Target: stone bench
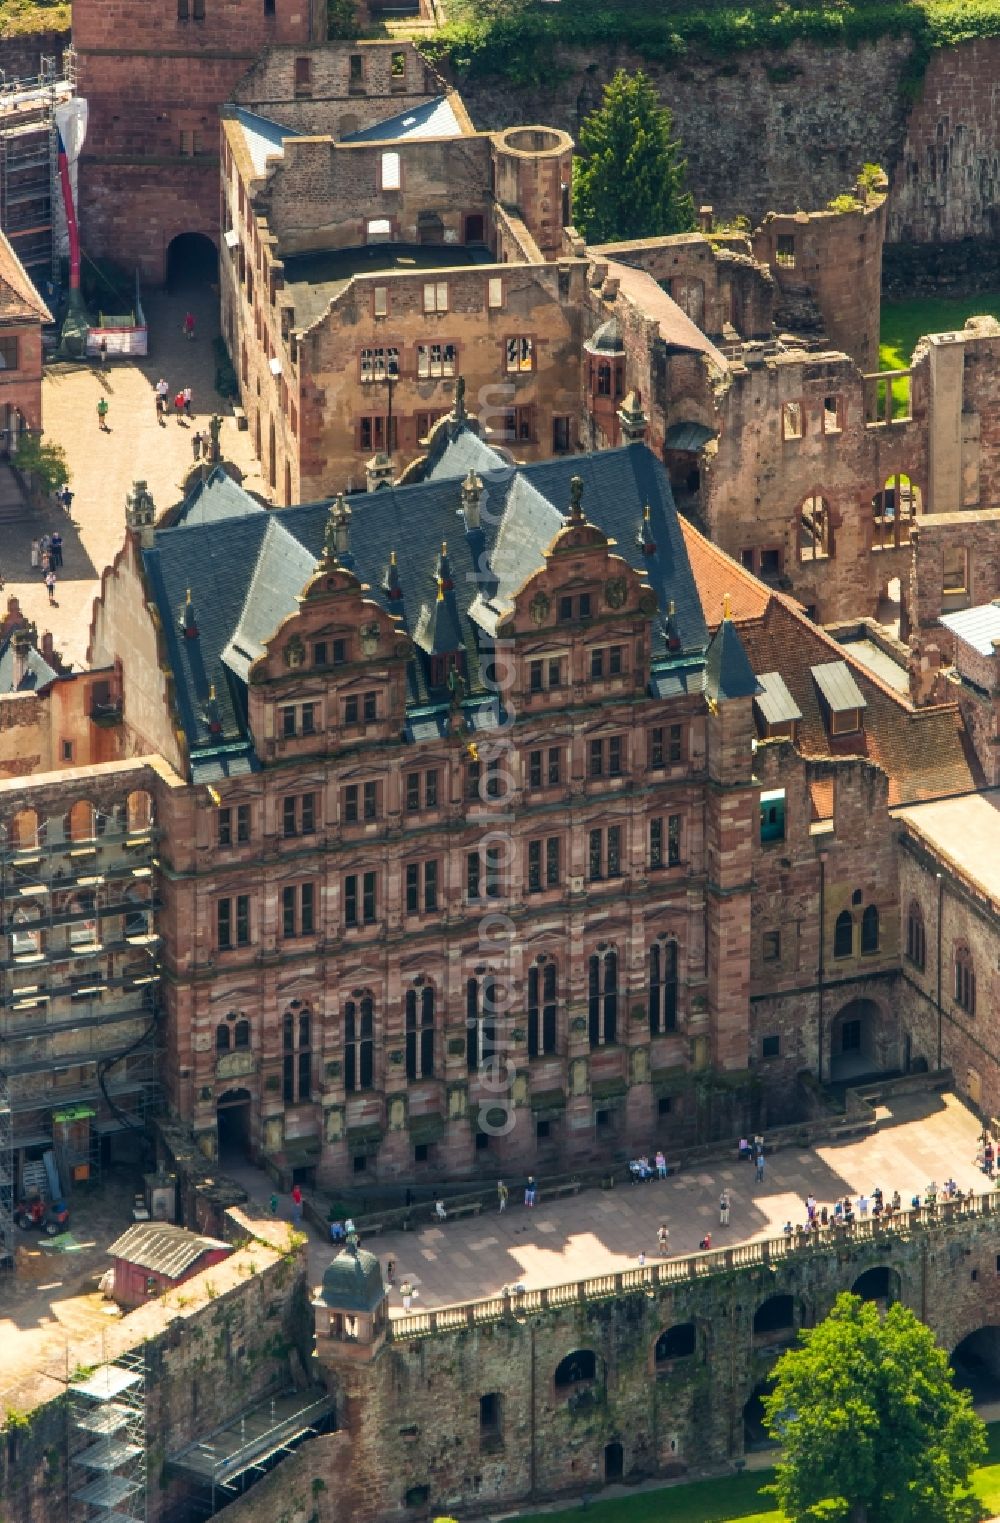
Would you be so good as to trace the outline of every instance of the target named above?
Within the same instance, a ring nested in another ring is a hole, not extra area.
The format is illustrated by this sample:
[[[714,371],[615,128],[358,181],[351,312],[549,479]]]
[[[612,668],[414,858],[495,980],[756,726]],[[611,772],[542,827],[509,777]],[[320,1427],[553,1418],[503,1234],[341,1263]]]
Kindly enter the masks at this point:
[[[543,1198],[547,1202],[553,1199],[578,1194],[581,1188],[581,1183],[578,1179],[547,1185],[539,1193],[539,1199]]]
[[[455,1220],[467,1216],[479,1216],[483,1208],[481,1200],[467,1203],[450,1206],[446,1204],[447,1220]],[[436,1214],[432,1212],[432,1221],[438,1221]]]

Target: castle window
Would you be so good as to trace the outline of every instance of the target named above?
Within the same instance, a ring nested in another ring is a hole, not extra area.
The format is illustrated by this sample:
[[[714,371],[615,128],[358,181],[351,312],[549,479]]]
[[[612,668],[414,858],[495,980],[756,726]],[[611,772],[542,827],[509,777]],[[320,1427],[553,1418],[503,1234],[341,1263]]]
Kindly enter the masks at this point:
[[[284,1013],[282,1021],[282,1082],[284,1103],[289,1104],[309,1101],[311,1094],[311,1017],[309,1011],[299,1009],[299,1002],[295,1001],[292,1006]]]
[[[759,802],[760,816],[760,837],[762,844],[785,841],[785,789],[762,791]]]
[[[366,221],[366,240],[369,245],[390,242],[392,241],[392,224],[389,218],[373,218]]]
[[[795,267],[795,240],[793,235],[784,234],[777,237],[776,246],[776,264],[784,268],[790,269]]]
[[[348,1093],[371,1089],[374,1083],[374,1001],[367,992],[359,1001],[351,1000],[345,1004],[344,1027],[344,1062],[345,1088]]]
[[[0,338],[0,370],[17,370],[19,366],[19,339],[15,337]]]
[[[397,347],[362,348],[360,359],[360,378],[362,382],[383,381],[387,379],[397,379],[399,375],[399,351]]]
[[[531,371],[534,367],[534,361],[533,338],[521,336],[507,338],[505,348],[507,373],[518,373]]]
[[[479,979],[474,977],[467,981],[466,1001],[467,1051],[467,1068],[469,1072],[476,1072],[483,1063],[492,1057],[496,1049],[496,1015],[499,1007],[497,1000],[497,985],[492,978]]]
[[[847,958],[853,956],[854,944],[854,924],[852,914],[845,909],[838,916],[835,923],[833,954],[835,958]]]
[[[395,191],[401,189],[401,162],[399,153],[395,151],[389,151],[382,154],[380,166],[381,186],[382,191]]]
[[[362,874],[348,874],[344,880],[344,925],[350,927],[375,923],[377,917],[378,875],[374,872],[366,872]]]
[[[384,286],[375,286],[373,289],[373,315],[376,317],[385,317],[388,313],[388,289]]]
[[[558,887],[560,880],[560,838],[556,836],[548,838],[528,841],[527,870],[527,892],[532,893],[540,892],[545,888]]]
[[[824,396],[822,413],[823,429],[825,434],[833,434],[841,432],[843,428],[842,401],[840,395]]]
[[[796,440],[803,437],[803,413],[801,404],[797,402],[787,402],[782,405],[782,435],[784,440]]]
[[[907,916],[906,941],[906,957],[918,969],[923,971],[925,967],[926,947],[925,930],[922,912],[917,901],[911,901]]]
[[[528,1029],[528,1058],[554,1054],[556,1050],[557,998],[557,969],[554,962],[549,961],[542,966],[535,964],[528,969],[528,992],[527,1007]]]
[[[554,1377],[554,1385],[557,1390],[576,1386],[596,1380],[597,1370],[596,1356],[592,1350],[579,1350],[566,1356],[557,1366]]]
[[[770,1059],[780,1057],[780,1035],[775,1034],[762,1037],[761,1052],[762,1059]]]
[[[438,908],[439,863],[435,858],[424,862],[410,863],[406,865],[405,891],[406,895],[406,910],[407,914],[435,913]]]
[[[802,562],[824,559],[830,555],[830,519],[828,506],[822,496],[812,495],[804,500],[799,511],[799,557]]]
[[[588,963],[588,1016],[590,1048],[613,1044],[617,1041],[618,969],[617,951],[606,949],[590,956]]]
[[[675,1031],[677,1023],[678,978],[678,946],[675,940],[656,940],[649,949],[649,985],[648,1008],[650,1034],[654,1036]]]
[[[216,924],[217,946],[220,951],[250,945],[250,903],[248,895],[237,895],[232,898],[219,899],[216,904]]]
[[[236,1022],[233,1034],[233,1045],[236,1050],[248,1050],[251,1045],[251,1028],[249,1020],[244,1018]]]
[[[311,58],[307,56],[297,56],[294,62],[294,95],[299,98],[311,96],[312,86]]]
[[[489,309],[494,310],[502,309],[503,303],[503,283],[500,277],[491,277],[488,281],[488,289],[487,304]]]
[[[406,991],[405,1000],[406,1073],[409,1080],[432,1077],[434,1073],[434,1019],[435,999],[433,987],[425,984],[419,991],[412,988]]]
[[[490,1393],[480,1397],[479,1405],[480,1413],[480,1434],[485,1439],[499,1440],[501,1432],[501,1396],[497,1393]]]
[[[588,876],[591,881],[599,881],[605,878],[616,878],[622,876],[621,859],[622,833],[621,825],[609,826],[606,830],[596,829],[589,831],[588,854]]]
[[[417,374],[419,379],[434,379],[454,376],[456,371],[456,349],[454,344],[433,343],[417,345]]]
[[[868,905],[864,910],[862,917],[861,934],[861,954],[873,954],[879,950],[879,913],[876,905]]]
[[[394,415],[391,420],[391,432],[388,418],[384,415],[372,415],[359,418],[359,450],[364,453],[386,450],[388,437],[390,450],[395,450],[397,446],[397,419]]]
[[[780,958],[780,933],[775,931],[762,933],[762,960],[766,962],[778,962]]]
[[[406,88],[406,53],[401,50],[396,50],[391,53],[390,68],[390,74],[391,88],[393,92],[403,92]]]
[[[425,314],[448,312],[448,281],[424,282],[423,291],[423,309]]]
[[[362,54],[352,54],[349,58],[349,93],[364,93],[364,59]]]
[[[962,547],[944,548],[942,559],[942,597],[947,598],[956,598],[967,597],[969,577],[968,570],[968,551]]]
[[[596,368],[596,395],[608,397],[611,395],[611,368],[609,362],[599,362]]]
[[[872,550],[892,548],[909,543],[914,516],[919,511],[920,501],[919,490],[907,475],[899,473],[887,478],[881,490],[872,497]]]
[[[976,1012],[976,977],[971,952],[967,946],[961,944],[956,950],[954,956],[954,996],[956,1004],[970,1015],[974,1016]]]
[[[300,936],[312,935],[315,930],[315,885],[311,882],[305,882],[301,884],[285,886],[282,891],[282,934],[284,939],[290,939]]]

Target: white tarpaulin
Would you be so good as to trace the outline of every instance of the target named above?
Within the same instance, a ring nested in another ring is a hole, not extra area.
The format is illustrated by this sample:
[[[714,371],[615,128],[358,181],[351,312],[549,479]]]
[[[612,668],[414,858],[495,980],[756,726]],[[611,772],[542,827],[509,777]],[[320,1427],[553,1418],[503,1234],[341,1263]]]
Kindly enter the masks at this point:
[[[88,102],[84,99],[75,97],[56,106],[55,118],[69,164],[73,165],[81,152],[86,135],[88,122]]]

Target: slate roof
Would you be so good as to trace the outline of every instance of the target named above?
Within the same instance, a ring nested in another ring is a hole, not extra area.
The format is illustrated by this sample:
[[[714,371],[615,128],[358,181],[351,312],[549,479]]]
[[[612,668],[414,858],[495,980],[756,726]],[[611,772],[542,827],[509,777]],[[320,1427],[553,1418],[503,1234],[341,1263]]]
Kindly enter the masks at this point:
[[[797,722],[802,716],[779,672],[758,673],[758,691],[755,703],[764,722],[769,725]]]
[[[845,661],[839,660],[814,665],[811,669],[814,680],[831,712],[839,713],[865,709],[867,704]]]
[[[737,629],[731,618],[725,618],[713,637],[706,654],[703,686],[706,696],[716,702],[755,696],[760,690]]]
[[[980,655],[989,656],[994,655],[993,640],[1000,640],[1000,607],[997,603],[991,602],[984,605],[979,605],[941,616],[939,622]]]
[[[450,138],[464,135],[449,98],[442,95],[368,127],[344,136],[341,141],[348,144],[355,143],[412,139]]]
[[[195,1263],[205,1252],[218,1249],[231,1249],[230,1244],[194,1233],[184,1228],[166,1223],[147,1222],[132,1225],[110,1247],[108,1251],[111,1257],[120,1259],[171,1278],[177,1278]]]
[[[325,1270],[319,1298],[329,1306],[348,1312],[373,1312],[385,1296],[381,1263],[375,1255],[361,1248],[343,1248]]]
[[[301,135],[296,129],[283,126],[275,121],[241,107],[236,110],[235,116],[240,125],[256,176],[263,176],[266,172],[268,157],[282,156],[284,139]]]
[[[0,649],[0,695],[16,692],[38,692],[57,679],[60,674],[50,666],[38,650],[32,646],[28,649],[25,675],[15,689],[14,683],[15,661],[13,646],[13,635]]]
[[[212,523],[252,513],[263,513],[267,511],[262,504],[243,490],[221,466],[217,466],[202,480],[198,481],[181,504],[170,516],[168,521],[172,526],[177,524]]]
[[[424,606],[437,617],[438,565],[442,542],[446,540],[455,596],[446,616],[462,634],[468,669],[468,705],[483,723],[496,722],[495,708],[479,680],[479,651],[492,643],[491,629],[519,586],[543,565],[543,553],[562,525],[574,474],[583,477],[583,513],[615,542],[614,551],[647,577],[658,598],[653,644],[654,663],[697,671],[709,639],[665,469],[644,444],[515,467],[466,429],[451,437],[436,436],[424,481],[351,496],[350,550],[354,568],[373,599],[403,618],[412,636]],[[205,780],[256,765],[246,724],[246,677],[250,664],[296,602],[322,553],[329,503],[321,502],[262,512],[238,512],[220,524],[213,514],[194,512],[156,533],[153,547],[142,553],[150,587],[161,616],[167,658],[174,674],[178,715],[191,752],[192,772]],[[468,531],[461,510],[461,482],[472,464],[484,482],[482,530]],[[413,713],[447,703],[447,694],[429,694],[422,656],[410,663],[409,694]],[[401,602],[388,599],[386,581],[391,551],[397,551]],[[185,640],[181,621],[189,586],[199,638]],[[656,551],[644,555],[638,537],[646,505]],[[206,708],[214,684],[222,731],[210,732]],[[664,626],[670,604],[678,644],[668,649]],[[475,575],[483,553],[496,575],[491,579]]]

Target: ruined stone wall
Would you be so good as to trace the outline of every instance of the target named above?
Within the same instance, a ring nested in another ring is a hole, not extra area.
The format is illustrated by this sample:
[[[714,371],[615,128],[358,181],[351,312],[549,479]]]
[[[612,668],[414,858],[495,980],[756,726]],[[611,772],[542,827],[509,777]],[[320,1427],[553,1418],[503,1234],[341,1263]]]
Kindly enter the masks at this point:
[[[408,41],[384,42],[332,43],[306,51],[292,46],[267,48],[233,90],[230,99],[297,131],[342,137],[413,108],[425,99],[443,93],[447,87]],[[351,73],[351,57],[361,58],[360,79]],[[461,103],[453,100],[453,109],[463,117]]]
[[[601,1292],[593,1281],[572,1301],[545,1291],[526,1314],[504,1317],[498,1300],[494,1321],[438,1314],[442,1330],[422,1337],[423,1317],[413,1318],[369,1365],[329,1359],[324,1370],[338,1401],[344,1432],[308,1442],[271,1477],[230,1507],[233,1523],[271,1523],[280,1497],[293,1523],[315,1516],[317,1523],[372,1523],[408,1515],[407,1503],[462,1517],[600,1489],[620,1444],[623,1476],[630,1481],[719,1470],[744,1456],[744,1412],[799,1328],[813,1326],[828,1313],[838,1292],[854,1287],[869,1269],[885,1270],[890,1293],[928,1322],[949,1354],[966,1335],[993,1321],[1000,1306],[996,1265],[1000,1236],[995,1216],[837,1241],[836,1252],[798,1252],[766,1262],[755,1248],[733,1251],[731,1266],[705,1278],[691,1278],[656,1284],[642,1273],[608,1276]],[[567,1355],[591,1351],[596,1359],[596,1378],[559,1386],[555,1374]],[[756,1314],[776,1297],[787,1297],[787,1325],[754,1331]],[[496,1397],[497,1425],[480,1424],[482,1397]],[[657,1353],[658,1339],[673,1328],[678,1341]]]
[[[909,577],[909,601],[911,625],[914,635],[920,630],[949,657],[952,650],[950,636],[937,622],[941,614],[988,602],[1000,591],[1000,509],[989,511],[927,515],[920,519],[914,539]],[[946,587],[946,557],[948,562],[947,592]]]
[[[265,1391],[286,1389],[292,1384],[289,1361],[292,1351],[307,1355],[309,1330],[305,1263],[256,1243],[189,1280],[179,1289],[108,1326],[105,1346],[81,1341],[72,1351],[69,1370],[91,1366],[144,1342],[146,1358],[147,1515],[150,1523],[173,1517],[186,1488],[165,1470],[167,1459],[236,1416]],[[11,1409],[28,1416],[27,1426],[18,1428],[15,1440],[0,1444],[0,1499],[18,1523],[54,1523],[66,1516],[69,1481],[79,1482],[80,1470],[69,1467],[67,1455],[86,1445],[66,1422],[65,1367],[48,1375],[27,1377],[15,1388],[4,1390],[0,1418]]]
[[[977,886],[958,877],[951,863],[943,863],[904,819],[899,822],[899,860],[902,968],[904,976],[898,987],[900,1025],[909,1037],[912,1057],[924,1057],[933,1070],[940,1061],[952,1068],[956,1089],[987,1117],[1000,1115],[1000,1080],[995,1057],[1000,1042],[1000,952],[996,908]],[[975,1013],[968,1013],[955,1000],[955,952],[962,946],[971,952],[976,981]],[[912,910],[918,913],[924,928],[923,966],[908,953],[907,920]],[[939,978],[938,945],[941,949]]]
[[[716,339],[722,338],[729,327],[743,338],[770,338],[775,290],[769,271],[752,260],[749,241],[740,237],[710,239],[699,232],[662,239],[639,240],[590,247],[589,254],[598,259],[613,259],[649,273],[703,332]]]
[[[710,537],[733,557],[770,580],[778,576],[823,623],[873,612],[890,578],[908,575],[909,552],[905,545],[873,549],[873,497],[897,471],[909,475],[923,502],[926,479],[926,436],[918,420],[868,426],[862,375],[847,357],[831,353],[815,355],[793,350],[769,359],[746,351],[743,362],[732,365],[729,388],[719,397],[720,435],[704,454],[700,512]],[[814,557],[809,541],[799,543],[803,503],[818,495],[829,508],[829,553]]]

